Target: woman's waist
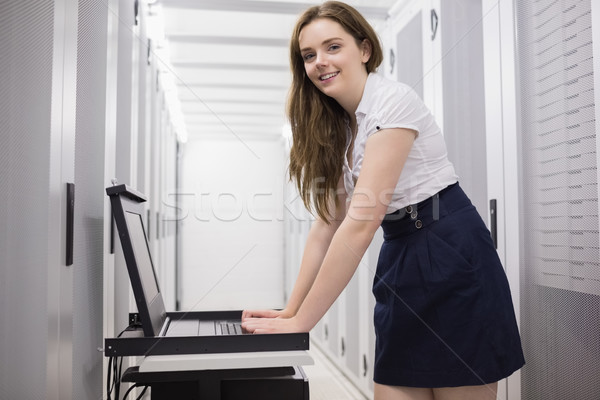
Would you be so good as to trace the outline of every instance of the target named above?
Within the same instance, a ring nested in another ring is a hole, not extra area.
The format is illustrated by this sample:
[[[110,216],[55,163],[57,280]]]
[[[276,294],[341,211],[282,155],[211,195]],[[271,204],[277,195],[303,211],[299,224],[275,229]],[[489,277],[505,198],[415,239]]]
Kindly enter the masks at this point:
[[[385,239],[394,236],[411,233],[417,231],[439,219],[453,212],[472,205],[470,200],[463,191],[458,182],[448,186],[432,196],[415,204],[408,205],[392,213],[386,215],[381,225],[383,229]]]

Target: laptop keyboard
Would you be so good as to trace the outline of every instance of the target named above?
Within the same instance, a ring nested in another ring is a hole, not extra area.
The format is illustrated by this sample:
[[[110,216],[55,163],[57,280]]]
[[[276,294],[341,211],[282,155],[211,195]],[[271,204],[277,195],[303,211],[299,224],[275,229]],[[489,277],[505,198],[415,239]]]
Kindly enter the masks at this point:
[[[220,321],[216,321],[216,335],[240,335],[244,333],[241,326],[241,322]]]
[[[183,320],[170,321],[166,336],[191,336],[230,335],[240,335],[245,334],[242,329],[240,321],[233,321],[221,320],[213,321]]]

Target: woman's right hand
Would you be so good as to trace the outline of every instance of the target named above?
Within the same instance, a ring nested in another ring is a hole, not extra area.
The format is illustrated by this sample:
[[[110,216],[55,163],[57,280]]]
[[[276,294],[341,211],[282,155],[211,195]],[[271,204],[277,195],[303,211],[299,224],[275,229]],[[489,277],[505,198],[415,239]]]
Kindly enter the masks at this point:
[[[243,310],[242,315],[242,322],[248,318],[289,318],[293,316],[293,315],[285,310],[272,310],[269,309],[265,310]]]

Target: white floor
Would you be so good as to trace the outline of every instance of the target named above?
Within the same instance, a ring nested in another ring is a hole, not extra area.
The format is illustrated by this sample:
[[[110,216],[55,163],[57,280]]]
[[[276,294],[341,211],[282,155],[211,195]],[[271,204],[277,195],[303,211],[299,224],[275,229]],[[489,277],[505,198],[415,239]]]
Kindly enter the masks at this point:
[[[310,396],[310,400],[365,400],[367,399],[323,354],[316,346],[311,346],[310,353],[316,363],[311,366],[302,366],[309,380]]]

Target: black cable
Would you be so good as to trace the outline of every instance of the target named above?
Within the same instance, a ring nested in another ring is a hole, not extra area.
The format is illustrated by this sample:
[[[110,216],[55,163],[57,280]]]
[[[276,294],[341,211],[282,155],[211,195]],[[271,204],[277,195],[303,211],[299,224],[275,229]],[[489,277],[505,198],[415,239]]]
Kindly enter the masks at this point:
[[[137,400],[141,400],[148,388],[148,386],[146,385],[140,394],[136,399]],[[125,399],[126,398],[122,399],[125,400]]]
[[[123,397],[123,400],[127,399],[127,397],[130,393],[131,391],[137,387],[141,387],[143,385],[139,384],[134,384],[126,391]],[[143,396],[148,388],[148,385],[144,385],[144,388],[140,394],[136,399],[136,400],[140,400]]]
[[[125,393],[123,397],[123,400],[125,400],[129,394],[132,390],[139,386],[138,384],[135,384],[131,386]]]
[[[120,389],[117,381],[118,377],[117,372],[117,367],[118,357],[115,357],[113,361],[113,388],[115,396],[115,399],[118,400],[119,398],[119,389]]]
[[[107,395],[107,400],[111,400],[112,387],[110,385],[111,377],[111,373],[112,361],[113,357],[109,357],[109,361],[107,369],[106,391]]]
[[[135,326],[135,324],[131,324],[133,325],[130,325],[119,333],[117,336],[117,338],[121,337],[123,334],[124,333],[128,330]]]
[[[122,365],[123,361],[123,357],[120,357],[120,363],[119,361],[119,357],[116,357],[116,360],[114,364],[115,384],[115,399],[118,400],[120,397],[121,375]],[[117,362],[119,362],[119,364],[117,367]]]
[[[109,361],[107,369],[107,379],[106,384],[107,400],[111,400],[111,396],[114,389],[115,400],[119,400],[121,380],[122,371],[123,357],[120,357],[120,362],[118,356],[109,356]],[[138,322],[131,324],[123,330],[117,335],[117,338],[121,337],[125,332],[141,326],[142,325]]]

